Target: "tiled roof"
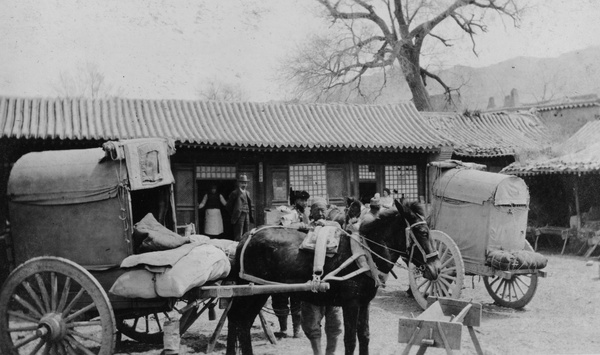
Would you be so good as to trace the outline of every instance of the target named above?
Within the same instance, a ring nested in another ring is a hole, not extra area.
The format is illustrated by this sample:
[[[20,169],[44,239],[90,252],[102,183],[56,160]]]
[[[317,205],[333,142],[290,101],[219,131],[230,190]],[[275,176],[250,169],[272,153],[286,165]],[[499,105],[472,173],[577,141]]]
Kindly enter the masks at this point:
[[[560,174],[575,174],[600,173],[600,121],[590,121],[563,143],[556,147],[556,151],[562,156],[551,158],[539,158],[532,162],[520,163],[516,162],[504,168],[501,172],[506,174],[519,175]]]
[[[146,100],[136,99],[53,99],[0,97],[0,137],[81,140],[87,139],[96,140],[125,139],[162,136],[172,138],[181,143],[239,148],[342,150],[354,150],[358,149],[415,151],[430,150],[438,151],[440,147],[449,145],[442,132],[429,129],[414,106],[410,103],[386,106],[326,104],[221,102],[215,101]]]
[[[536,110],[541,111],[546,111],[559,110],[577,108],[597,106],[600,106],[599,100],[594,100],[589,101],[571,102],[559,103],[540,105],[541,106],[536,106]]]
[[[451,113],[439,113],[421,112],[427,122],[435,131],[449,139],[454,144],[454,154],[473,157],[487,157],[513,155],[520,150],[537,150],[548,144],[550,140],[549,132],[546,126],[534,115],[527,113],[509,113],[503,112],[474,114],[470,115]]]

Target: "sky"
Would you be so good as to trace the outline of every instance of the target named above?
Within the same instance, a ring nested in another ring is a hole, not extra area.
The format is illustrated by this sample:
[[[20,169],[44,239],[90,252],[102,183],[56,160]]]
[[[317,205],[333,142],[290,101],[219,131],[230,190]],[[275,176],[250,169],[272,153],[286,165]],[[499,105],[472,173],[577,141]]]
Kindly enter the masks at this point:
[[[55,97],[60,94],[60,76],[72,75],[91,63],[104,75],[105,81],[121,95],[133,98],[166,99],[199,99],[200,91],[210,82],[223,83],[240,89],[246,101],[290,100],[289,88],[278,77],[278,71],[284,59],[312,35],[328,29],[328,24],[318,16],[320,9],[314,0],[110,0],[97,1],[76,0],[0,0],[0,96]],[[452,48],[435,47],[434,55],[423,60],[437,66],[464,65],[482,67],[520,56],[555,57],[567,52],[600,45],[600,7],[595,0],[520,0],[532,8],[524,13],[520,28],[515,29],[510,21],[492,17],[487,32],[477,37],[478,57],[472,54],[470,40],[457,38]]]

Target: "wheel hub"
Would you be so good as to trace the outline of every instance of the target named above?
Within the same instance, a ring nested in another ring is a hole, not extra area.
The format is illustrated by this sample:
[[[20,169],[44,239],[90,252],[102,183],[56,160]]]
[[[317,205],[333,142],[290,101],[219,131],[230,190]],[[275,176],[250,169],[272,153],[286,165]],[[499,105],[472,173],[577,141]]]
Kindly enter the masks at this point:
[[[66,334],[66,325],[63,319],[61,314],[53,313],[48,313],[41,318],[38,327],[37,334],[43,337],[48,340],[52,340],[52,341],[64,338]]]

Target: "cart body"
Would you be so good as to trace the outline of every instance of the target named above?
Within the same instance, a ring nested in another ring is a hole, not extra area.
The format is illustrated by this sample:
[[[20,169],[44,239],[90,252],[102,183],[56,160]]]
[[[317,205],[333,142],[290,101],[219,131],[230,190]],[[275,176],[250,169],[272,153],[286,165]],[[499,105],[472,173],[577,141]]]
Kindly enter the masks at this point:
[[[170,168],[169,157],[174,151],[173,142],[166,139],[154,138],[105,143],[104,148],[28,153],[18,160],[12,169],[7,188],[11,226],[11,241],[16,265],[38,256],[54,256],[69,259],[95,274],[109,272],[113,276],[98,275],[101,283],[107,291],[118,275],[116,271],[122,260],[134,252],[134,243],[132,236],[133,225],[148,213],[152,213],[158,221],[170,229],[175,230],[176,225],[173,189],[174,178]]]
[[[529,198],[529,192],[527,186],[523,180],[514,176],[469,169],[449,169],[441,174],[432,187],[432,210],[430,216],[430,224],[431,228],[443,231],[453,239],[459,248],[468,271],[468,264],[485,264],[487,250],[498,249],[515,251],[523,249],[525,244]]]

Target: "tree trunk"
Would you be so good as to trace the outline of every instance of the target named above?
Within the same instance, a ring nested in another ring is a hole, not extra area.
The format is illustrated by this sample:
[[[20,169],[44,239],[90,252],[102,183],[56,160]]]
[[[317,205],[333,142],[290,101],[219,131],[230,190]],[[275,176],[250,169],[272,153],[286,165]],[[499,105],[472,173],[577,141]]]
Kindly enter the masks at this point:
[[[420,64],[418,51],[417,51],[410,47],[403,47],[400,51],[400,56],[399,60],[402,71],[413,96],[413,103],[418,111],[433,111],[429,95],[426,89],[420,74]]]

